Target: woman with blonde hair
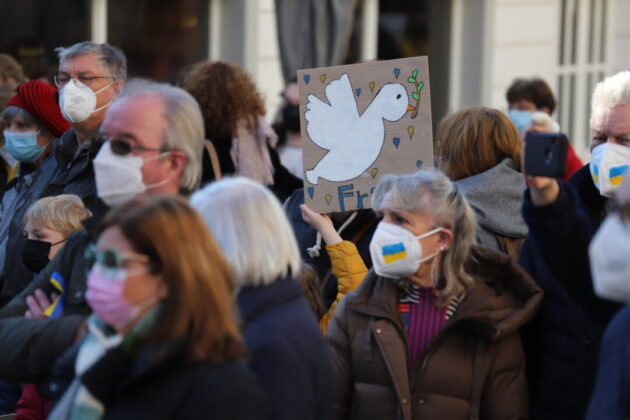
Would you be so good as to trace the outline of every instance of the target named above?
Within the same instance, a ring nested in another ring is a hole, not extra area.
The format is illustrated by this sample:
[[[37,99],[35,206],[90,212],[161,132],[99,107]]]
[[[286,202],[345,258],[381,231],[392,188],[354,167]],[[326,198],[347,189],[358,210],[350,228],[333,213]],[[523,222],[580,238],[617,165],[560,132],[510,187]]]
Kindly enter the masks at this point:
[[[473,211],[451,181],[438,170],[426,170],[410,175],[387,175],[381,179],[373,195],[373,208],[384,217],[376,230],[370,246],[374,266],[357,290],[347,295],[338,305],[327,332],[327,338],[333,349],[337,382],[334,412],[334,419],[368,419],[400,418],[404,420],[421,419],[527,419],[527,388],[524,373],[525,362],[518,329],[534,315],[543,294],[533,281],[512,259],[489,249],[473,246],[475,226]]]
[[[301,268],[301,260],[295,237],[279,202],[270,191],[260,184],[243,177],[233,177],[215,182],[192,195],[191,203],[203,216],[226,256],[233,271],[238,288],[236,298],[244,325],[245,340],[251,356],[250,366],[268,396],[271,408],[271,419],[325,420],[330,418],[333,392],[332,369],[329,351],[320,333],[316,318],[304,296],[305,290],[297,279]]]
[[[518,131],[506,115],[497,110],[485,107],[473,107],[455,113],[444,118],[437,127],[437,145],[440,169],[455,183],[459,191],[464,195],[475,212],[478,224],[476,240],[479,244],[508,254],[515,258],[528,231],[520,210],[525,188],[525,180],[521,170],[523,147]]]
[[[53,368],[52,391],[75,371],[75,376],[51,414],[50,419],[146,418],[161,419],[185,418],[266,419],[262,392],[242,361],[244,349],[233,302],[234,280],[226,262],[200,217],[182,198],[168,196],[141,196],[110,211],[102,222],[97,243],[86,250],[86,259],[94,263],[88,276],[86,298],[94,312],[88,323],[89,333],[80,345],[64,355]]]

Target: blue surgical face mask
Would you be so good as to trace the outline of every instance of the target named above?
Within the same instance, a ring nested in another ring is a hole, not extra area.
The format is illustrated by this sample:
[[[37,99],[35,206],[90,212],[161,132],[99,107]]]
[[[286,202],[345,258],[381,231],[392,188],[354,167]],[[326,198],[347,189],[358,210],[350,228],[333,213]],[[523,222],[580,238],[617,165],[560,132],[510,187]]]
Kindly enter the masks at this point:
[[[534,112],[533,111],[515,110],[508,110],[508,116],[513,123],[516,127],[522,136],[526,129],[530,126]]]
[[[8,152],[18,161],[28,163],[34,163],[46,147],[37,145],[37,131],[31,131],[21,132],[4,130],[4,136]]]

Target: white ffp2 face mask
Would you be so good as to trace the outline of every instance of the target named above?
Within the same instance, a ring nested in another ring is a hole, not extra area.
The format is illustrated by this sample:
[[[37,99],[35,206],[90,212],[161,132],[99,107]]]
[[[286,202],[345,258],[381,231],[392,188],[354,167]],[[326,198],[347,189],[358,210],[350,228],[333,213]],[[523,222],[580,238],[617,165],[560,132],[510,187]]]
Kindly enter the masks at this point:
[[[76,79],[71,78],[61,90],[59,98],[59,105],[64,119],[71,123],[77,123],[83,121],[89,117],[95,112],[99,111],[110,105],[111,101],[97,109],[96,106],[97,99],[96,95],[110,86],[113,82],[108,84],[102,88],[95,92],[89,87]]]
[[[148,186],[144,184],[142,171],[143,163],[166,156],[171,152],[161,153],[146,159],[130,154],[124,156],[115,154],[111,149],[111,144],[106,141],[93,161],[97,191],[97,195],[109,206],[116,206],[122,204],[143,193],[148,189],[155,188],[163,185],[169,181],[168,179],[162,181]]]
[[[618,214],[610,214],[605,220],[593,238],[589,247],[589,255],[594,291],[599,297],[622,302],[630,302],[630,225],[623,222]]]
[[[380,222],[374,233],[370,246],[370,250],[373,266],[376,273],[381,276],[391,278],[404,278],[412,275],[416,273],[420,267],[421,263],[426,261],[438,255],[441,250],[430,255],[423,257],[423,251],[419,240],[440,232],[443,228],[437,228],[418,236],[406,229],[397,225],[385,222]]]
[[[592,152],[592,158],[589,167],[592,178],[595,185],[603,196],[612,197],[614,192],[622,183],[630,167],[630,147],[607,142],[595,147]]]

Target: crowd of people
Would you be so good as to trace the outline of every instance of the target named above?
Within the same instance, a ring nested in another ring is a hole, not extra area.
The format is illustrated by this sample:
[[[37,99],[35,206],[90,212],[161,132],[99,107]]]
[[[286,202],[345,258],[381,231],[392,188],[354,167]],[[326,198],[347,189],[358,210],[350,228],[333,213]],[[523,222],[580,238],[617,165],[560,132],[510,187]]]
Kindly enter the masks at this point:
[[[592,93],[592,159],[585,166],[569,147],[567,171],[560,179],[527,175],[523,161],[529,131],[560,132],[552,117],[556,103],[549,86],[541,79],[517,79],[506,93],[508,113],[486,107],[466,108],[445,117],[438,125],[435,144],[436,167],[404,175],[384,174],[375,187],[370,209],[319,215],[304,204],[297,86],[293,80],[283,94],[285,100],[274,127],[265,121],[265,103],[248,73],[232,63],[201,62],[183,71],[177,86],[128,77],[124,52],[112,45],[83,42],[57,50],[60,68],[53,85],[12,75],[13,91],[2,113],[0,248],[0,414],[15,413],[15,419],[90,419],[187,418],[246,419],[621,419],[630,417],[628,311],[621,306],[630,299],[630,182],[622,182],[630,166],[630,72],[621,72],[600,82]]]

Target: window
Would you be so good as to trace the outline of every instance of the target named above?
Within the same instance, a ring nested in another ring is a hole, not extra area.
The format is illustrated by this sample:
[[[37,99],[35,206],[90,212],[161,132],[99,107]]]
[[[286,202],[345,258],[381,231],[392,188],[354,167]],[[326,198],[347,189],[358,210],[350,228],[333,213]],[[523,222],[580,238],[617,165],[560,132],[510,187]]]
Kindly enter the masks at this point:
[[[596,84],[606,76],[610,59],[607,55],[606,46],[609,41],[609,33],[608,14],[611,0],[560,0],[560,26],[558,60],[558,77],[557,81],[558,105],[557,116],[562,130],[567,133],[578,153],[586,155],[590,147],[590,103],[593,90]]]
[[[90,14],[89,2],[72,0],[48,0],[44,1],[26,0],[0,0],[0,51],[10,54],[22,65],[25,75],[30,78],[46,77],[55,73],[58,61],[54,48],[61,46],[67,46],[90,38]]]
[[[180,71],[190,65],[207,58],[208,46],[208,0],[136,0],[132,2],[125,0],[108,0],[107,12],[108,18],[107,26],[108,42],[122,49],[127,56],[129,77],[139,76],[156,80],[174,82]]]

